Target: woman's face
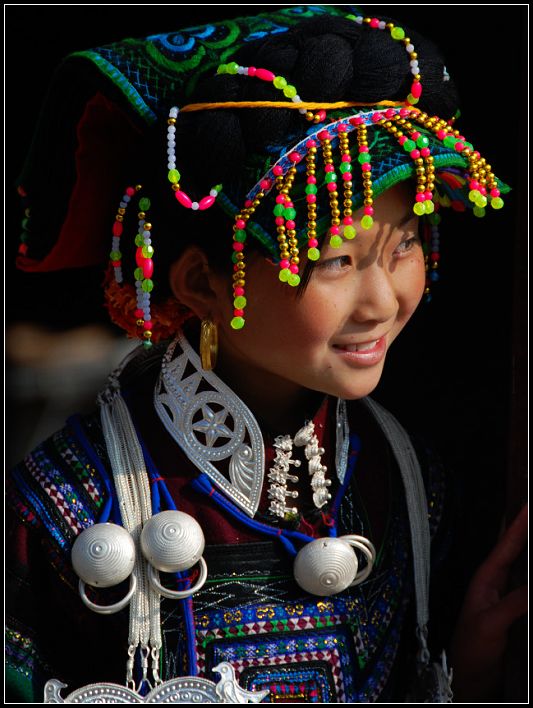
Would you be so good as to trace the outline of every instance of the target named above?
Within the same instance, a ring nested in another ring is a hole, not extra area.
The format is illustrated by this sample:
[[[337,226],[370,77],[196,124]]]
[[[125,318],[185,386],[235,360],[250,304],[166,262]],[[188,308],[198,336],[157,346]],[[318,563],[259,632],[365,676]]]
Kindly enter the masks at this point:
[[[425,282],[424,257],[418,235],[418,219],[412,211],[413,193],[411,185],[401,183],[374,200],[374,224],[368,232],[358,227],[355,239],[344,242],[341,248],[334,249],[325,243],[303,296],[297,298],[295,289],[277,279],[279,267],[258,256],[248,259],[246,288],[248,304],[245,312],[246,324],[242,330],[234,331],[229,325],[232,315],[232,300],[227,294],[227,279],[221,280],[217,314],[213,313],[219,326],[220,366],[232,381],[238,380],[240,389],[250,386],[271,392],[275,386],[280,394],[285,390],[289,395],[299,388],[311,389],[347,399],[355,399],[368,395],[379,382],[388,349],[414,312],[423,294]],[[359,212],[354,215],[358,224]]]

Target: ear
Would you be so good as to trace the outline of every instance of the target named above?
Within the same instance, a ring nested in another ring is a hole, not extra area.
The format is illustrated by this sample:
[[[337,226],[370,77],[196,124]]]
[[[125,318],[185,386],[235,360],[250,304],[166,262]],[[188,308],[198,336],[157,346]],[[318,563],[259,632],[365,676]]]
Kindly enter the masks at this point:
[[[208,317],[217,319],[216,315],[222,309],[221,294],[223,296],[221,285],[221,276],[213,271],[204,252],[196,246],[190,246],[183,253],[178,260],[173,263],[169,272],[170,286],[174,295],[179,302],[189,308],[195,315],[201,319]]]

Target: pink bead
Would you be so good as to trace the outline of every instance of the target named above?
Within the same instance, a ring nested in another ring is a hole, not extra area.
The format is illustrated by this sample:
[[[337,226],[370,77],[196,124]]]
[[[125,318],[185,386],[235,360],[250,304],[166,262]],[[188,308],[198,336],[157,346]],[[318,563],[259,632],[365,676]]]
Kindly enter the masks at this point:
[[[340,227],[335,225],[330,227],[330,233],[333,235],[338,235],[340,232]]]
[[[465,149],[465,145],[463,143],[459,142],[457,142],[454,147],[456,151],[460,152]]]
[[[359,153],[369,152],[369,147],[366,145],[364,145],[359,147]]]
[[[491,197],[495,198],[500,196],[500,190],[496,188],[492,188],[494,189],[491,189],[490,194]]]
[[[257,68],[252,66],[253,67],[248,67],[248,76],[254,77],[256,74]]]
[[[372,18],[369,23],[371,28],[378,28],[379,26],[379,19],[375,18]]]
[[[479,189],[480,193],[484,196],[486,196],[487,192],[486,188],[483,186],[482,185]]]
[[[287,220],[286,224],[286,228],[290,230],[294,230],[296,225],[295,224],[294,220]]]
[[[246,200],[245,201],[245,207],[247,208],[252,206],[253,202],[252,200],[248,199]]]
[[[292,151],[288,156],[289,160],[295,164],[301,161],[302,157],[298,152]]]
[[[276,196],[276,203],[279,204],[284,204],[286,200],[286,195],[282,194],[280,194]]]
[[[318,116],[319,120],[319,122],[323,122],[326,118],[326,112],[324,109],[320,109],[316,115]]]
[[[311,248],[319,246],[318,245],[318,240],[314,238],[310,238],[308,242],[308,246]]]
[[[289,208],[294,207],[294,206],[293,202],[288,199],[287,199],[286,203],[286,207]]]
[[[374,212],[374,211],[373,207],[368,205],[364,207],[364,214],[366,215],[373,216]]]
[[[336,191],[337,189],[337,184],[334,182],[332,182],[327,184],[327,190],[331,192]]]
[[[403,145],[407,140],[408,139],[407,136],[403,135],[398,139],[399,144],[403,146]]]
[[[410,157],[413,159],[418,159],[420,156],[420,151],[417,149],[410,151]]]
[[[185,207],[187,208],[191,208],[192,206],[192,201],[186,193],[180,190],[176,190],[175,195],[176,199]]]
[[[312,148],[316,147],[317,144],[315,140],[314,140],[311,139],[306,142],[306,147],[308,148]]]
[[[447,135],[447,131],[441,129],[437,131],[437,136],[440,140],[444,140]]]
[[[289,268],[290,264],[290,261],[287,259],[282,259],[279,264],[281,269],[285,269]]]
[[[353,125],[356,126],[364,124],[364,120],[362,117],[358,116],[351,118],[349,122]]]
[[[233,245],[233,250],[237,252],[239,252],[243,251],[244,248],[244,244],[240,242],[234,242]]]
[[[144,263],[145,259],[142,253],[142,247],[138,247],[136,250],[136,263],[138,267],[142,267]]]
[[[319,139],[320,140],[326,140],[330,139],[330,136],[327,130],[323,130],[319,132],[317,136]]]
[[[371,163],[363,163],[361,167],[362,171],[365,172],[370,172],[371,170]]]
[[[134,316],[136,319],[143,318],[144,316],[144,311],[138,308],[134,310]]]
[[[216,197],[210,195],[205,197],[200,200],[199,205],[199,210],[205,210],[211,206],[215,201]]]
[[[324,171],[327,172],[334,172],[335,170],[334,166],[331,164],[326,164],[324,167]]]
[[[298,265],[294,264],[291,264],[289,270],[290,268],[291,273],[296,274],[299,272],[299,268]]]
[[[347,125],[342,123],[338,125],[336,129],[338,133],[348,132],[347,131]]]
[[[235,308],[233,313],[235,317],[241,317],[244,315],[244,311],[243,309],[239,309]]]
[[[307,184],[316,184],[316,178],[314,175],[310,175],[307,179]]]
[[[342,176],[343,181],[348,182],[352,180],[352,176],[351,172],[344,172]]]
[[[411,139],[415,141],[420,137],[421,133],[418,131],[413,131],[413,133],[411,133]]]
[[[234,291],[235,296],[243,296],[245,293],[245,291],[243,287],[236,287]]]
[[[430,154],[430,149],[427,147],[421,149],[420,154],[424,157],[429,157],[431,153]]]
[[[409,109],[405,108],[401,108],[399,113],[401,117],[405,117],[409,115],[410,111]]]
[[[352,156],[347,153],[345,154],[343,154],[341,160],[342,162],[346,162],[350,163],[352,161],[351,157]]]
[[[394,109],[390,108],[385,112],[385,117],[389,119],[394,117],[395,113]]]
[[[143,275],[146,280],[147,279],[152,277],[154,268],[153,260],[148,258],[149,259],[145,259],[143,265],[142,263]]]
[[[273,82],[275,78],[275,74],[267,69],[259,68],[255,70],[255,76],[261,80]]]
[[[134,195],[135,193],[135,189],[131,187],[128,187],[126,190],[126,195],[130,196],[130,197]]]
[[[353,218],[349,216],[347,216],[343,218],[343,224],[345,225],[349,225],[353,224]]]
[[[411,94],[416,98],[420,98],[422,91],[422,86],[420,82],[418,82],[414,81],[411,87]]]
[[[384,118],[383,117],[381,113],[379,113],[377,112],[372,115],[372,120],[375,124],[376,123]]]
[[[316,203],[317,197],[316,199],[316,195],[312,194],[308,194],[310,195],[306,195],[306,200],[308,204],[312,204]]]
[[[273,169],[273,173],[275,176],[279,176],[283,175],[283,169],[281,165],[275,165]]]
[[[123,231],[123,226],[122,222],[116,221],[115,221],[113,225],[112,230],[113,235],[117,237],[121,236],[121,235]]]
[[[240,230],[242,230],[246,228],[246,223],[244,220],[240,219],[239,218],[236,222],[236,228]]]
[[[469,184],[470,190],[474,190],[479,189],[479,182],[476,180],[472,180]]]
[[[147,331],[152,330],[153,326],[153,322],[150,320],[146,320],[143,325],[143,329]]]
[[[427,191],[426,190],[425,195],[426,200],[431,201],[433,199],[433,195],[431,191]]]
[[[277,226],[284,225],[284,223],[285,221],[283,216],[279,216],[275,218],[275,223]]]
[[[425,194],[421,193],[417,193],[415,198],[416,200],[416,202],[424,202],[426,199]]]
[[[268,179],[262,179],[260,183],[261,189],[265,190],[265,191],[269,189],[272,185],[271,181]]]

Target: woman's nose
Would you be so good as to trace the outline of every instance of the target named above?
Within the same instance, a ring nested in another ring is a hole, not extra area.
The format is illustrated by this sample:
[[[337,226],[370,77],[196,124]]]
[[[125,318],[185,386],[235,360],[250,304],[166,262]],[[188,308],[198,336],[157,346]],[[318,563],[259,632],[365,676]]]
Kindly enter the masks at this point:
[[[357,284],[354,296],[351,316],[354,321],[361,322],[375,321],[380,322],[385,322],[395,317],[399,308],[398,299],[390,273],[383,267],[376,263],[357,272]]]

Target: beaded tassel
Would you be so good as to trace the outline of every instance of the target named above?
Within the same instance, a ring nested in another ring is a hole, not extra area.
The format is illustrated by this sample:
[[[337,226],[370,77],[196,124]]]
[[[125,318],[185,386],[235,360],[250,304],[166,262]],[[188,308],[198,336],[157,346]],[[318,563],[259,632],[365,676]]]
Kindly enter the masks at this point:
[[[151,340],[153,325],[151,320],[150,301],[150,295],[154,286],[152,278],[153,272],[153,256],[154,250],[152,244],[152,225],[146,221],[146,213],[150,208],[150,200],[144,196],[139,202],[138,225],[139,229],[135,242],[137,246],[136,257],[137,267],[134,274],[137,299],[137,308],[135,312],[137,318],[137,325],[143,330],[144,346],[148,348],[152,346]]]
[[[306,144],[308,151],[306,158],[306,186],[305,190],[306,194],[307,210],[308,217],[307,226],[308,249],[307,254],[308,259],[312,261],[317,261],[320,257],[319,243],[317,239],[317,208],[316,203],[317,199],[316,172],[316,162],[317,144],[315,140],[309,139]]]

